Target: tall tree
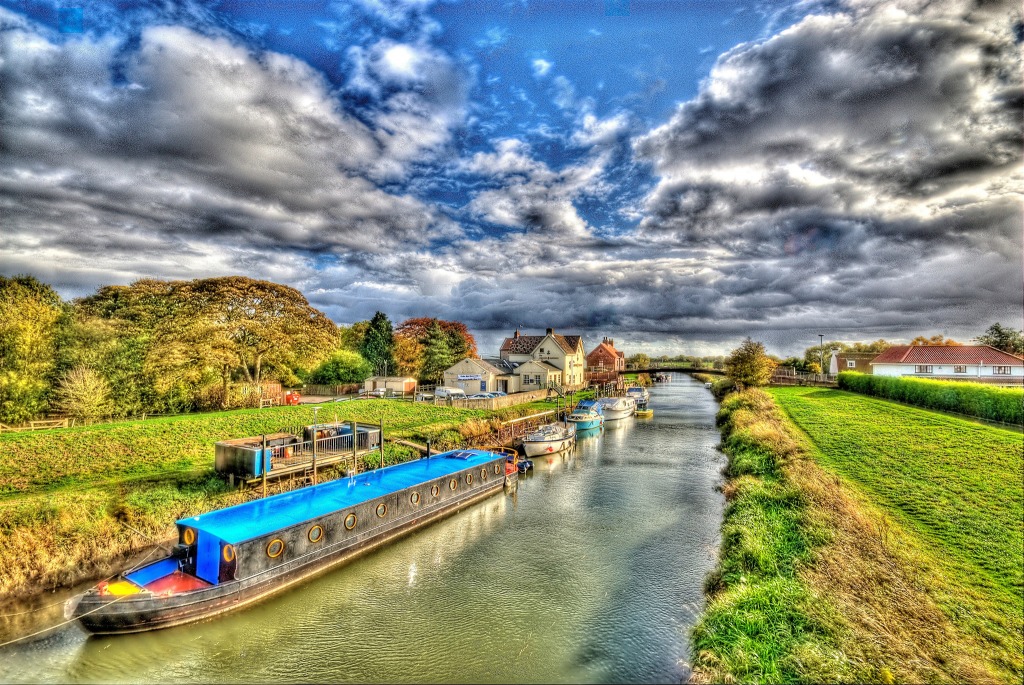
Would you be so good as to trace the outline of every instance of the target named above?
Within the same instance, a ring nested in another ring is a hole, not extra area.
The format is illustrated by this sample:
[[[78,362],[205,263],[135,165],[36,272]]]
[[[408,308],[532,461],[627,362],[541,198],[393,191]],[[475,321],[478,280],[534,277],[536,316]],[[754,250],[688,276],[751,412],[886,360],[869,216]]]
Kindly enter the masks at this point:
[[[1024,355],[1024,332],[1002,326],[1000,323],[996,322],[986,330],[986,332],[974,339],[977,343],[990,346],[1005,352],[1019,356]]]
[[[422,378],[437,383],[442,381],[444,372],[456,362],[450,348],[449,338],[441,328],[439,324],[435,319],[428,330],[424,345],[424,357],[422,371]]]
[[[768,385],[777,363],[767,355],[764,345],[747,337],[738,349],[733,350],[725,362],[725,369],[728,376],[741,388]]]
[[[362,347],[363,342],[370,323],[369,321],[360,321],[349,326],[339,325],[338,328],[340,343],[340,348],[354,352],[359,352]]]
[[[396,373],[397,366],[393,355],[394,339],[392,323],[384,313],[377,311],[370,321],[360,351],[361,355],[369,362],[377,375],[388,375]]]
[[[46,410],[51,377],[55,368],[57,332],[64,308],[60,298],[52,288],[30,276],[21,275],[10,278],[0,277],[0,421],[7,423],[19,423],[37,416]]]
[[[424,346],[417,338],[402,333],[400,328],[394,335],[394,353],[398,375],[420,378],[423,364]]]

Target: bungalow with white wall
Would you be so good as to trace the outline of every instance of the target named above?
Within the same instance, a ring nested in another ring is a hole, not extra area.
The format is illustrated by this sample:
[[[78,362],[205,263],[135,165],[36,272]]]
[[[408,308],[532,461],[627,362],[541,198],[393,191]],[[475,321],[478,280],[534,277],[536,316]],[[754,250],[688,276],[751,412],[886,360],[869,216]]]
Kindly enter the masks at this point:
[[[499,391],[507,393],[518,392],[520,379],[516,370],[517,365],[498,359],[464,358],[445,371],[443,378],[443,386],[462,389],[469,395],[481,392],[492,392]]]
[[[960,380],[1002,385],[1024,385],[1024,360],[989,346],[964,346],[893,346],[875,357],[871,364],[873,375],[906,376],[947,380]]]

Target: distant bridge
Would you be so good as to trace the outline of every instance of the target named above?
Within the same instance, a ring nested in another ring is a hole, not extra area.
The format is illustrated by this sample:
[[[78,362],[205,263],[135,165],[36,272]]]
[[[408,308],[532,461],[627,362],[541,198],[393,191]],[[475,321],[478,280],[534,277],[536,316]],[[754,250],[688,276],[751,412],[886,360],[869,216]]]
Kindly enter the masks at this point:
[[[644,369],[634,368],[627,367],[625,370],[619,371],[620,375],[630,373],[666,373],[670,372],[689,373],[702,373],[711,375],[724,376],[725,370],[720,370],[691,367],[663,366],[652,366]]]

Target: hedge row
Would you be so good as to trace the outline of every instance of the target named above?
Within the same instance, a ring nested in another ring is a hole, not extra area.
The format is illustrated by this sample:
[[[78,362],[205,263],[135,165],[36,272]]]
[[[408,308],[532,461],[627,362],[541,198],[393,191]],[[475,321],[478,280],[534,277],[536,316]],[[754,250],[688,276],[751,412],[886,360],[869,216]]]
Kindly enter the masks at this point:
[[[1020,425],[1024,422],[1024,389],[989,386],[977,383],[872,375],[854,372],[841,372],[838,378],[839,388],[859,393],[898,401],[926,408],[959,413],[988,420]]]

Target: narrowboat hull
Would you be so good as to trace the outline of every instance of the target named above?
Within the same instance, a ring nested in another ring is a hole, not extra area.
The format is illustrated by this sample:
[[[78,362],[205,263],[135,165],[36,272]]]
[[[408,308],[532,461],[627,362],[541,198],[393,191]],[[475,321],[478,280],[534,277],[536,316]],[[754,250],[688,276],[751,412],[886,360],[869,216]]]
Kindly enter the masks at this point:
[[[388,524],[359,535],[352,535],[317,550],[263,570],[243,579],[228,581],[194,590],[165,595],[149,592],[118,596],[103,595],[96,587],[89,591],[74,605],[68,607],[66,613],[77,618],[84,629],[95,634],[118,634],[139,632],[170,627],[214,617],[252,604],[347,562],[376,548],[446,517],[502,491],[508,477],[503,472],[500,477],[489,478],[462,493],[394,519]]]

